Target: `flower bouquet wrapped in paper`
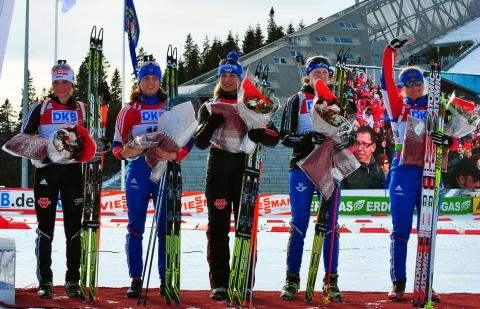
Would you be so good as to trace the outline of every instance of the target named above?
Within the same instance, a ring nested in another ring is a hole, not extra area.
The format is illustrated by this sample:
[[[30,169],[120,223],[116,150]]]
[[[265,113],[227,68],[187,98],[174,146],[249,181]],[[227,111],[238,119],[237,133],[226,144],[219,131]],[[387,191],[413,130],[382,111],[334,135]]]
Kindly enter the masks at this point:
[[[19,133],[13,137],[2,146],[2,149],[13,156],[17,156],[39,161],[43,161],[47,155],[48,139],[42,137],[38,135]]]
[[[214,132],[210,140],[212,144],[222,149],[233,153],[237,153],[241,152],[240,146],[241,146],[243,139],[247,132],[247,128],[238,111],[238,104],[234,104],[217,102],[207,103],[207,109],[212,114],[218,114],[223,116],[224,121]]]
[[[191,101],[175,105],[171,110],[164,113],[159,119],[157,127],[157,131],[138,136],[127,143],[126,147],[141,148],[147,150],[146,155],[146,161],[152,168],[152,173],[150,179],[153,181],[158,182],[165,171],[167,162],[163,160],[158,160],[155,155],[154,148],[159,148],[164,151],[170,153],[179,151],[190,139],[193,135],[198,124],[195,118],[195,114]]]
[[[447,120],[444,126],[444,133],[448,135],[453,137],[460,138],[465,136],[473,132],[477,127],[479,125],[480,119],[478,108],[475,108],[474,102],[467,101],[467,100],[456,97],[454,92],[453,92],[447,104]]]
[[[48,149],[48,156],[52,162],[60,164],[66,164],[90,161],[94,157],[97,147],[95,142],[90,136],[86,128],[76,125],[75,126],[67,127],[61,129],[56,132],[49,138]]]
[[[239,115],[244,122],[247,128],[247,130],[265,127],[272,119],[280,106],[280,101],[274,96],[273,92],[269,91],[269,95],[264,95],[255,85],[249,77],[246,77],[242,82],[241,86],[238,92],[238,107]],[[248,135],[245,135],[240,147],[241,151],[250,154],[254,153],[256,144],[249,139]]]
[[[424,163],[425,141],[426,132],[425,127],[425,123],[421,120],[417,118],[408,115],[407,122],[405,130],[403,146],[400,157],[400,164],[419,167],[423,167]]]
[[[37,167],[42,167],[46,165],[41,163],[48,157],[53,163],[64,164],[76,163],[89,161],[94,157],[96,149],[96,144],[89,135],[87,130],[80,126],[76,125],[63,128],[57,131],[48,138],[43,137],[31,134],[18,134],[8,141],[1,149],[15,156],[19,156],[31,159],[33,164]]]
[[[311,111],[311,117],[314,131],[324,134],[327,138],[321,146],[317,147],[304,159],[298,163],[299,166],[316,186],[326,200],[330,198],[336,184],[358,168],[360,164],[353,154],[346,150],[338,150],[334,149],[334,145],[338,143],[344,144],[349,137],[352,127],[348,120],[342,116],[343,110],[339,100],[331,92],[322,80],[318,80],[315,85],[315,90],[316,96],[314,100],[314,105]]]

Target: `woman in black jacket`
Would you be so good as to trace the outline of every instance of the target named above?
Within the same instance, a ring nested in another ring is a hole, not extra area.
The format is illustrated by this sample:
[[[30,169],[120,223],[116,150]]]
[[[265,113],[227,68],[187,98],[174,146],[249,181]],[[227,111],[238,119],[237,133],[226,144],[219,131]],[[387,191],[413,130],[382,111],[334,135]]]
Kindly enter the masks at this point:
[[[208,213],[208,224],[207,235],[208,241],[207,258],[210,269],[209,274],[212,291],[210,297],[216,300],[223,300],[227,298],[227,293],[230,269],[229,262],[229,244],[230,216],[233,209],[236,222],[238,215],[239,205],[246,154],[242,152],[233,152],[222,149],[217,145],[211,144],[207,165],[207,173],[205,193],[207,201]],[[243,69],[238,60],[238,55],[234,52],[230,52],[225,59],[221,61],[218,69],[219,81],[215,88],[213,97],[208,103],[218,103],[237,104],[237,90],[243,77]],[[210,114],[205,103],[198,112],[198,119],[199,125],[195,135],[195,144],[201,149],[205,149],[210,146],[212,136],[215,130],[223,124],[225,118],[218,114]],[[272,147],[279,142],[279,132],[272,123],[267,128],[251,129],[247,134],[253,142]]]

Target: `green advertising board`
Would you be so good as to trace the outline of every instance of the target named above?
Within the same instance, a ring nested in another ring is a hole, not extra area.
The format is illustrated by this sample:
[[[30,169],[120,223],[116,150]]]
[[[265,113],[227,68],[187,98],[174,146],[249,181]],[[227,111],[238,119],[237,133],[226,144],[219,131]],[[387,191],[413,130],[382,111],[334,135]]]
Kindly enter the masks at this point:
[[[369,196],[365,197],[353,196],[342,196],[339,208],[339,213],[343,215],[361,215],[384,214],[390,214],[390,205],[388,197]],[[441,206],[440,213],[448,215],[467,214],[472,213],[472,199],[469,197],[444,197]],[[318,200],[316,195],[312,202],[311,212],[316,214],[318,207]]]

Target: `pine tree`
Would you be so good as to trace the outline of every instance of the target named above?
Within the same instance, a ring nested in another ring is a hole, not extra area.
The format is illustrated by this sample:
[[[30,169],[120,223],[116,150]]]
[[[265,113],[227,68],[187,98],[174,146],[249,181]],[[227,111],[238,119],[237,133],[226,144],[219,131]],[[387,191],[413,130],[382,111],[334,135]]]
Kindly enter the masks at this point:
[[[255,30],[255,49],[257,49],[263,46],[264,46],[264,36],[261,28],[259,24],[257,23]]]
[[[305,26],[303,19],[301,19],[297,27],[297,30],[300,30],[306,27]]]
[[[89,73],[88,64],[88,54],[80,65],[79,69],[76,76],[76,86],[74,90],[73,96],[78,100],[83,102],[87,102],[88,98],[88,78]]]
[[[122,107],[122,82],[120,74],[117,67],[113,73],[112,78],[110,84],[110,100],[108,106],[107,120],[106,127],[106,135],[107,140],[111,141],[113,140],[116,122],[117,115]],[[110,176],[114,174],[119,171],[120,167],[120,161],[113,156],[112,152],[106,152],[104,158],[104,177]]]
[[[223,49],[226,55],[227,53],[231,51],[237,51],[237,53],[239,52],[238,41],[233,36],[232,32],[230,30],[227,37],[227,38],[223,46]]]
[[[211,51],[210,40],[209,42],[208,36],[206,36],[203,44],[203,48],[200,56],[201,58],[201,72],[202,74],[208,71],[209,71],[210,65],[210,63],[208,62]]]
[[[243,54],[247,54],[257,49],[256,43],[255,40],[255,32],[253,28],[249,25],[244,35],[244,38],[242,42],[242,50]]]
[[[185,65],[185,76],[186,80],[190,80],[200,75],[200,54],[198,45],[194,42],[192,37],[190,33],[187,36],[185,43],[183,56]]]
[[[275,13],[273,7],[272,7],[269,13],[269,19],[267,29],[267,39],[266,43],[268,44],[277,40],[281,38],[285,35],[283,29],[283,27],[279,26],[276,25],[274,17]]]
[[[7,98],[4,103],[4,104],[0,106],[0,138],[4,140],[8,140],[13,135],[15,128],[14,122],[13,121],[15,117],[15,113],[13,109],[13,107],[8,98]]]
[[[38,99],[35,89],[33,85],[33,78],[30,73],[30,71],[28,71],[28,106],[30,107],[39,100]],[[24,89],[22,87],[21,91],[22,103],[23,101]]]
[[[182,58],[180,56],[180,58],[178,61],[178,83],[181,84],[182,84],[188,81],[185,76],[185,64]]]
[[[21,159],[18,157],[14,157],[4,151],[0,151],[0,184],[9,187],[19,187],[21,180],[21,173],[19,172],[21,169]],[[19,130],[18,124],[13,121],[15,118],[15,113],[8,97],[0,108],[0,145],[4,144],[14,136]]]
[[[287,26],[286,34],[291,34],[295,32],[295,31],[294,27],[292,23],[289,23],[288,28]]]

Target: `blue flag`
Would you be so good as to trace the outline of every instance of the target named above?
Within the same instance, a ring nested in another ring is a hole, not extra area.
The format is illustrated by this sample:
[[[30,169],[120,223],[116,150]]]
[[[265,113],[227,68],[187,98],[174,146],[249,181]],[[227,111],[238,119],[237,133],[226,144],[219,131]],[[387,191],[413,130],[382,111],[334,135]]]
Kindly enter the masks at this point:
[[[128,35],[129,47],[132,64],[135,76],[137,76],[137,67],[138,65],[136,53],[136,49],[139,37],[140,31],[139,24],[134,5],[133,0],[125,0],[125,9],[124,24],[124,28]]]

